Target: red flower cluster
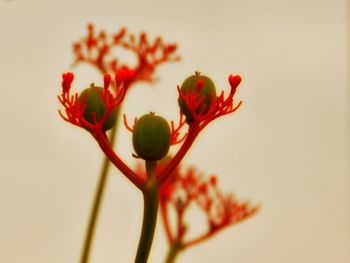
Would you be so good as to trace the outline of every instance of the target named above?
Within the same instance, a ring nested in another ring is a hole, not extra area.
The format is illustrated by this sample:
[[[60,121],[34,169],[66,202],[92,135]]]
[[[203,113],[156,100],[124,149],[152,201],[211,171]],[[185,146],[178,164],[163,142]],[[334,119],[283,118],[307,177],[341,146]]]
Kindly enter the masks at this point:
[[[124,69],[131,70],[134,74],[133,79],[140,81],[153,81],[153,73],[158,65],[167,62],[176,61],[180,59],[175,53],[177,46],[174,44],[165,44],[159,36],[151,43],[144,32],[136,36],[133,34],[128,34],[126,28],[122,28],[115,34],[108,35],[103,31],[96,33],[93,25],[89,23],[87,36],[84,37],[73,45],[73,50],[75,57],[75,64],[82,63],[87,63],[96,67],[102,74],[109,73],[114,73]],[[118,47],[131,52],[136,56],[138,62],[136,66],[134,67],[120,63],[117,58],[111,56],[111,50]]]
[[[155,80],[154,75],[157,66],[165,62],[176,61],[180,59],[175,53],[177,46],[173,44],[165,44],[159,36],[151,43],[146,34],[142,33],[137,36],[129,34],[124,27],[118,32],[109,36],[103,31],[96,33],[93,25],[89,24],[87,35],[74,44],[75,64],[87,63],[97,68],[104,76],[104,84],[103,88],[91,86],[80,94],[71,92],[71,87],[74,77],[73,73],[68,72],[62,75],[62,93],[57,97],[65,110],[59,110],[60,116],[66,121],[83,128],[91,133],[108,159],[143,193],[145,202],[144,219],[145,226],[142,230],[139,248],[136,258],[147,259],[152,242],[157,214],[159,193],[161,211],[167,236],[174,253],[205,240],[226,227],[239,223],[253,215],[258,211],[258,207],[237,201],[232,195],[225,195],[218,189],[216,176],[211,176],[208,180],[191,168],[183,172],[178,166],[203,128],[218,117],[235,112],[240,106],[242,102],[234,103],[234,96],[242,78],[237,75],[231,75],[227,78],[231,88],[229,95],[225,96],[223,90],[218,97],[214,86],[206,84],[208,77],[201,79],[197,73],[198,80],[190,85],[184,84],[182,88],[178,87],[180,112],[178,124],[171,120],[170,129],[170,145],[182,143],[176,154],[165,162],[158,162],[147,155],[143,157],[147,168],[147,176],[144,170],[140,169],[133,170],[127,166],[113,149],[106,132],[114,124],[108,121],[118,114],[116,110],[122,104],[129,87],[136,82],[141,81],[151,82]],[[208,226],[207,230],[196,238],[188,239],[186,235],[188,228],[185,222],[185,214],[193,204],[200,208],[207,220]],[[113,48],[121,48],[133,53],[137,59],[136,65],[132,66],[121,63],[118,59],[111,56]],[[174,234],[171,230],[168,211],[170,207],[175,211],[177,223]],[[124,115],[124,123],[127,129],[133,132],[134,126],[129,126]],[[166,133],[169,140],[169,126]],[[113,82],[110,73],[115,76]],[[133,125],[137,123],[136,117]],[[210,94],[205,94],[207,89]],[[188,130],[183,130],[186,125]]]
[[[93,118],[93,122],[85,120],[84,113],[86,106],[77,93],[71,95],[71,85],[74,78],[73,73],[66,73],[62,75],[62,93],[58,98],[64,108],[65,115],[59,110],[62,119],[88,130],[96,140],[106,155],[117,168],[141,190],[146,187],[147,180],[130,169],[112,149],[105,132],[102,128],[114,109],[122,104],[129,86],[137,81],[151,81],[156,66],[163,62],[177,60],[179,57],[173,57],[176,46],[172,44],[168,45],[164,44],[160,38],[156,39],[153,44],[149,44],[145,33],[141,33],[138,39],[131,33],[127,38],[125,28],[108,38],[103,30],[96,36],[93,25],[88,25],[88,36],[74,46],[76,58],[76,63],[85,62],[95,65],[102,72],[115,71],[115,83],[111,82],[111,75],[105,74],[103,88],[100,95],[105,108],[104,116],[99,119]],[[234,112],[241,104],[233,105],[233,98],[241,80],[240,76],[230,75],[228,79],[231,87],[230,93],[225,99],[223,91],[218,97],[212,99],[208,111],[198,110],[206,106],[200,98],[200,93],[204,83],[197,83],[197,89],[192,91],[188,89],[185,95],[178,86],[179,98],[183,100],[193,117],[193,122],[188,123],[186,121],[181,110],[178,126],[171,122],[171,144],[183,143],[179,150],[164,168],[157,175],[158,184],[162,185],[184,157],[198,135],[205,126],[218,117]],[[107,61],[107,55],[111,48],[116,46],[121,46],[134,52],[139,60],[138,65],[132,69],[124,65],[118,66],[117,60]],[[187,132],[181,132],[186,123],[188,128]],[[112,93],[109,88],[110,83],[115,89]],[[129,130],[133,131],[128,125]]]
[[[79,93],[71,94],[71,84],[74,78],[74,73],[69,72],[62,74],[62,94],[58,98],[60,102],[63,106],[65,110],[65,115],[59,110],[60,116],[65,120],[75,125],[86,129],[93,133],[95,133],[100,130],[101,130],[113,110],[121,104],[125,96],[128,85],[124,83],[123,87],[121,84],[123,82],[122,78],[128,77],[124,72],[117,73],[115,76],[116,82],[120,85],[114,85],[115,89],[113,93],[109,89],[111,81],[111,77],[108,73],[104,77],[104,88],[100,95],[106,109],[105,113],[102,119],[98,121],[99,120],[94,119],[94,123],[87,122],[84,117],[84,113],[86,106],[84,100],[79,100]]]
[[[186,122],[183,117],[180,111],[180,119],[178,127],[174,129],[174,124],[172,121],[172,128],[173,132],[172,141],[175,144],[183,141],[182,146],[174,157],[165,168],[161,172],[158,178],[161,184],[167,178],[162,174],[167,174],[173,170],[179,163],[187,152],[198,135],[203,129],[208,124],[219,117],[225,115],[235,112],[243,102],[239,102],[236,106],[233,106],[233,98],[236,92],[237,88],[241,81],[241,77],[238,75],[229,75],[229,83],[231,87],[230,93],[225,99],[223,90],[218,97],[212,99],[209,109],[206,113],[202,110],[198,112],[195,110],[202,108],[203,99],[200,99],[200,93],[203,86],[199,85],[197,89],[193,91],[188,90],[184,95],[179,87],[177,87],[179,96],[185,103],[193,117],[194,121],[189,124],[188,130],[182,138],[178,139],[181,129]]]
[[[180,98],[184,101],[190,112],[194,120],[194,125],[197,126],[201,130],[209,123],[213,120],[223,115],[227,114],[232,113],[238,109],[242,102],[240,101],[237,105],[233,106],[233,98],[236,92],[237,88],[241,81],[241,77],[238,75],[229,75],[229,82],[231,87],[230,94],[225,98],[223,90],[220,95],[212,99],[208,110],[205,109],[204,98],[200,98],[201,91],[203,87],[203,81],[199,80],[197,82],[197,87],[195,91],[188,90],[184,95],[179,86],[177,87],[179,94]]]
[[[217,183],[217,177],[213,176],[205,178],[193,168],[189,168],[184,173],[177,169],[174,173],[162,186],[160,190],[160,202],[161,212],[168,240],[172,247],[175,243],[180,249],[184,249],[203,241],[211,237],[218,232],[228,226],[234,225],[252,216],[258,211],[259,207],[250,205],[247,203],[237,201],[232,194],[224,195],[219,189]],[[206,232],[190,240],[186,240],[185,235],[191,225],[185,221],[185,214],[195,204],[203,213],[206,217],[208,225]],[[176,232],[172,234],[169,218],[169,207],[172,207],[176,213],[176,219],[177,223]]]
[[[84,102],[79,101],[79,96],[76,92],[73,96],[70,92],[71,88],[71,84],[74,78],[73,73],[64,73],[62,76],[62,93],[58,98],[65,110],[66,116],[60,110],[59,112],[63,119],[73,124],[86,129],[92,134],[97,141],[104,152],[115,165],[137,186],[142,190],[147,182],[128,167],[124,163],[111,148],[107,137],[102,128],[112,111],[122,103],[129,85],[135,81],[135,76],[131,70],[124,69],[115,73],[115,92],[112,93],[109,89],[111,81],[111,76],[106,74],[104,78],[104,88],[100,95],[106,109],[105,113],[100,121],[95,120],[94,123],[90,123],[84,119],[84,113],[85,107]],[[233,97],[239,84],[241,79],[238,75],[234,76],[230,75],[229,80],[231,91],[229,95],[225,100],[223,91],[216,99],[214,103],[211,104],[210,109],[207,113],[196,113],[195,110],[200,106],[197,102],[199,99],[198,90],[189,92],[182,94],[179,88],[179,95],[185,102],[190,111],[194,117],[194,121],[189,125],[187,133],[180,139],[178,139],[181,130],[185,125],[185,121],[182,113],[180,111],[180,119],[177,128],[171,121],[171,140],[172,144],[183,142],[179,150],[174,157],[164,169],[157,174],[157,180],[161,186],[183,158],[202,129],[213,120],[221,116],[234,112],[241,104],[241,101],[237,106],[233,107]],[[129,130],[133,131],[128,125]]]

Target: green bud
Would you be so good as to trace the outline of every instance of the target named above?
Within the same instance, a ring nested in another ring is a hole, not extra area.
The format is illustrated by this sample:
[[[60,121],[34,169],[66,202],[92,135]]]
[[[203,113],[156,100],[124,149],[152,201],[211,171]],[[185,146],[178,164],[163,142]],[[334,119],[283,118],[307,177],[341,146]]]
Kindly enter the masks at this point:
[[[168,152],[170,146],[171,138],[171,132],[170,127],[167,121],[162,117],[158,116],[153,113],[151,113],[143,116],[137,121],[133,129],[133,137],[132,137],[134,149],[137,155],[142,158],[146,160],[159,160],[163,158]]]
[[[94,123],[93,118],[93,113],[95,114],[97,122],[98,121],[100,121],[103,117],[105,115],[106,109],[105,105],[101,97],[101,92],[104,92],[104,89],[100,87],[95,87],[93,83],[92,83],[90,87],[83,90],[79,96],[79,102],[84,102],[86,106],[85,110],[84,111],[84,119],[88,122],[92,124]],[[111,129],[114,126],[116,118],[116,114],[117,110],[115,108],[111,113],[106,122],[104,123],[103,128],[104,131]]]
[[[198,101],[204,97],[203,102],[195,110],[196,114],[199,114],[201,112],[201,108],[205,105],[205,108],[202,114],[206,114],[209,110],[212,102],[212,99],[216,100],[216,90],[214,82],[208,77],[204,75],[200,75],[200,73],[196,71],[195,75],[191,75],[190,77],[186,78],[181,87],[181,91],[185,96],[189,89],[191,93],[192,92],[196,92],[197,88],[197,82],[202,80],[202,87],[200,91]],[[194,121],[193,117],[184,101],[180,96],[178,101],[181,111],[186,117],[186,119],[189,124]]]

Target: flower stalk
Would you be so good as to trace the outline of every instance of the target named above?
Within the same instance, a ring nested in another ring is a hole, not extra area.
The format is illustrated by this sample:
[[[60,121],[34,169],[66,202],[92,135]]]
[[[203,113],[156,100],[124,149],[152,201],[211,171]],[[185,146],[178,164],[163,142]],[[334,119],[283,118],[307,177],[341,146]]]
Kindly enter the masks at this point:
[[[108,178],[108,173],[110,165],[110,161],[107,156],[104,155],[103,160],[102,168],[100,173],[96,190],[89,218],[88,225],[86,231],[85,238],[82,250],[81,258],[80,263],[89,263],[89,258],[90,252],[93,242],[96,227],[101,206],[103,199],[106,186]],[[116,137],[116,133],[118,125],[118,121],[120,113],[120,107],[117,108],[115,124],[110,132],[109,139],[110,144],[113,146]]]
[[[159,199],[158,195],[159,189],[158,183],[156,179],[156,161],[146,161],[146,165],[147,179],[148,180],[146,188],[143,190],[144,208],[142,228],[140,239],[135,260],[135,263],[146,263],[150,252],[156,227]]]

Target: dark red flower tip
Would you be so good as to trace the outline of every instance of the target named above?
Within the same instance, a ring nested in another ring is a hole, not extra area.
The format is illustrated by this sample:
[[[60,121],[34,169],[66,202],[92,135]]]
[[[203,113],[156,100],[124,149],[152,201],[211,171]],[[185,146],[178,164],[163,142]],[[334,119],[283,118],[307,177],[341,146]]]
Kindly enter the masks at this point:
[[[70,72],[66,72],[68,73],[63,73],[62,76],[62,85],[63,93],[65,93],[69,91],[71,84],[74,78],[74,74]]]
[[[229,80],[230,86],[234,89],[236,89],[238,85],[239,85],[241,81],[241,77],[238,75],[231,75],[229,76]]]

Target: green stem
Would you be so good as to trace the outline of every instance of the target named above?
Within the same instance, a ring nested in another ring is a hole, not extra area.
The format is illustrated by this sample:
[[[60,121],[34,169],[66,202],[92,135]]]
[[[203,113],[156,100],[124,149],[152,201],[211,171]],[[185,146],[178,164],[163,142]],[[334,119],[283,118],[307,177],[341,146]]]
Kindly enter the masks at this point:
[[[143,192],[144,204],[144,212],[143,217],[142,230],[135,261],[135,263],[146,263],[151,249],[152,244],[156,226],[158,206],[159,205],[158,192],[159,191],[158,184],[155,177],[156,167],[156,161],[146,161],[146,167],[148,179],[148,184],[146,188]]]
[[[171,245],[166,258],[165,263],[174,263],[176,258],[181,250],[181,247],[179,243],[177,242],[176,242],[172,244]]]
[[[93,241],[94,236],[98,218],[106,186],[108,176],[108,172],[110,167],[110,162],[107,156],[104,156],[103,165],[100,174],[98,184],[96,190],[92,208],[91,209],[90,216],[85,236],[84,244],[82,250],[81,258],[80,263],[88,263],[89,261],[90,252]],[[117,129],[121,106],[118,106],[116,113],[116,117],[115,124],[110,132],[109,139],[112,148],[116,137],[116,133]]]

